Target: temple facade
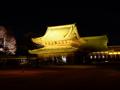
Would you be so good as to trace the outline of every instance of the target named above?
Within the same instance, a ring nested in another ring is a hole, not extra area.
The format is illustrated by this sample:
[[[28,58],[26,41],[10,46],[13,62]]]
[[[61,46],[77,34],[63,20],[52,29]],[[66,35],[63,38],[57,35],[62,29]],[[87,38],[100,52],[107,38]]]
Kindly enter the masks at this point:
[[[85,51],[89,50],[87,51],[98,50],[103,50],[107,49],[107,44],[108,40],[106,35],[97,36],[85,37],[80,37],[80,36],[78,32],[77,28],[75,24],[71,24],[67,25],[53,26],[48,27],[46,32],[43,37],[32,38],[32,42],[40,46],[40,48],[32,49],[34,50],[29,50],[29,53],[32,54],[37,54],[39,56],[56,54],[56,55],[61,53],[64,54],[73,53],[78,51],[83,52],[81,51]]]

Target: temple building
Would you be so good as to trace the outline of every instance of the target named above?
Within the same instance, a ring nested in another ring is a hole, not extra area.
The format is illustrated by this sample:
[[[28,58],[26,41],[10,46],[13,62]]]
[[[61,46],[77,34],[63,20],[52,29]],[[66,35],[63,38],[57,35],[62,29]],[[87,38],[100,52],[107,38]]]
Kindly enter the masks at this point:
[[[75,24],[68,24],[68,25],[52,26],[48,27],[46,32],[43,37],[32,38],[32,42],[40,46],[38,47],[40,48],[32,49],[34,50],[29,50],[30,55],[31,54],[35,54],[41,57],[44,56],[52,56],[50,55],[56,56],[60,55],[62,56],[66,56],[72,53],[79,52],[84,52],[97,51],[106,50],[107,48],[108,39],[106,35],[96,36],[84,37],[80,37],[79,33],[78,32],[77,28]]]

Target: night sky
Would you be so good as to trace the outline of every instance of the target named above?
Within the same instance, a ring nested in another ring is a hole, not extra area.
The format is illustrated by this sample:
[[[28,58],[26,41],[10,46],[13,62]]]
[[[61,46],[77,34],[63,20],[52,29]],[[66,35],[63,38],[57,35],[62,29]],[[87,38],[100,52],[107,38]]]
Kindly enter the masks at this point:
[[[38,11],[26,13],[5,15],[0,16],[0,25],[2,25],[6,27],[8,29],[12,31],[16,38],[17,38],[18,42],[24,40],[24,38],[29,36],[32,37],[43,36],[47,28],[47,26],[60,25],[76,23],[80,36],[84,37],[85,36],[91,36],[102,35],[106,34],[107,35],[109,39],[109,44],[107,45],[120,45],[120,9],[118,8],[55,8],[39,8]]]

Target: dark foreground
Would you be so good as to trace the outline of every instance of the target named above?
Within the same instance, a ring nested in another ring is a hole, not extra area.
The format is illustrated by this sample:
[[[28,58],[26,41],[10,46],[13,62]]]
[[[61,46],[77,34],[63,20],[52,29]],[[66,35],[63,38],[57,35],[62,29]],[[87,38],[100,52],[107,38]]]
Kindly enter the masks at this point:
[[[15,90],[47,90],[45,89],[54,90],[75,90],[79,89],[86,90],[86,89],[93,90],[106,90],[111,89],[115,90],[120,89],[120,68],[118,65],[117,67],[111,66],[104,66],[86,65],[81,65],[77,66],[51,66],[36,68],[32,69],[28,68],[14,69],[5,69],[0,70],[0,90],[6,90],[4,89]]]

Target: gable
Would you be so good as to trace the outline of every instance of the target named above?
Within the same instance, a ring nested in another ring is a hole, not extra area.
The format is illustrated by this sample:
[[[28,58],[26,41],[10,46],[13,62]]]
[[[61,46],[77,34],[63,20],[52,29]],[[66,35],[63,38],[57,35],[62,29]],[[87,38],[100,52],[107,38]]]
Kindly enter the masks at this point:
[[[46,32],[44,36],[43,35],[43,39],[48,40],[58,40],[71,39],[75,37],[79,37],[76,35],[78,34],[77,29],[75,25],[76,24],[68,24],[70,25],[66,25],[56,26],[48,27]]]

